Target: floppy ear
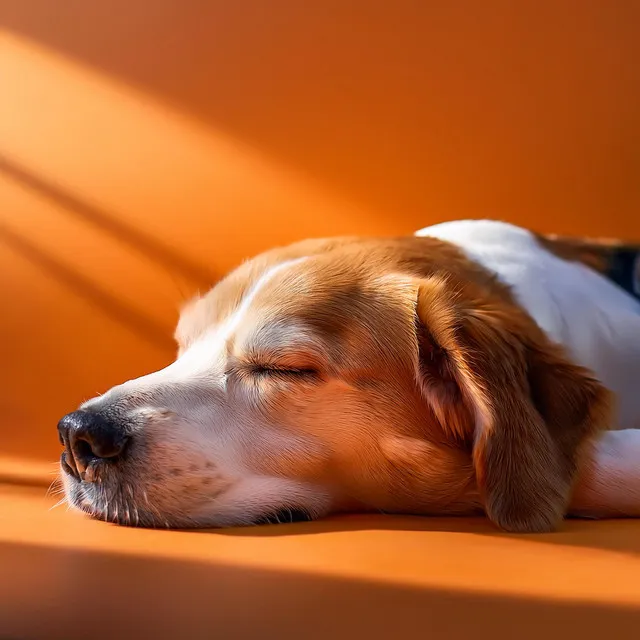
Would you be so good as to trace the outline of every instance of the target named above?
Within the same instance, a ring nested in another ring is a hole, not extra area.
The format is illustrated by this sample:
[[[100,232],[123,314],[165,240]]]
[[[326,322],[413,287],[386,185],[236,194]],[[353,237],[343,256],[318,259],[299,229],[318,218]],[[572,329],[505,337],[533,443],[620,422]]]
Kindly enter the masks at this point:
[[[532,319],[514,304],[472,292],[463,285],[454,295],[446,280],[434,278],[420,282],[417,299],[418,377],[424,395],[447,433],[471,449],[478,486],[488,518],[505,530],[523,532],[551,531],[557,527],[565,514],[577,469],[581,445],[596,430],[608,427],[610,394],[587,370],[571,363],[560,347],[549,341]]]

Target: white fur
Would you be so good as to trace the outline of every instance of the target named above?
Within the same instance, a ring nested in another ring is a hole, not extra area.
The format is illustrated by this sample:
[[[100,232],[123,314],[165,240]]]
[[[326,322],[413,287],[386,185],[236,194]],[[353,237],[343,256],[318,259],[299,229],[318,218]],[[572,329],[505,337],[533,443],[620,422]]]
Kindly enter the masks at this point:
[[[586,456],[586,465],[576,492],[571,502],[571,511],[573,515],[593,517],[609,517],[613,515],[622,515],[640,517],[640,429],[628,429],[616,431],[604,431],[598,434]]]

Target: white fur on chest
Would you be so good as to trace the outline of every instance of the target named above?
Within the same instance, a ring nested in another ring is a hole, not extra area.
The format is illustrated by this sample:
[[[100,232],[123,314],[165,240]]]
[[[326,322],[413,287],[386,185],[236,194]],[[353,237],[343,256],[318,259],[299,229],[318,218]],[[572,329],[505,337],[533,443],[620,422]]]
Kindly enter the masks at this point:
[[[582,264],[561,259],[543,248],[530,231],[506,223],[482,220],[449,222],[421,229],[415,235],[436,237],[459,246],[468,257],[496,274],[501,281],[509,285],[519,303],[531,315],[550,338],[564,346],[576,362],[591,369],[605,385],[618,396],[618,428],[640,428],[640,303],[614,284]]]

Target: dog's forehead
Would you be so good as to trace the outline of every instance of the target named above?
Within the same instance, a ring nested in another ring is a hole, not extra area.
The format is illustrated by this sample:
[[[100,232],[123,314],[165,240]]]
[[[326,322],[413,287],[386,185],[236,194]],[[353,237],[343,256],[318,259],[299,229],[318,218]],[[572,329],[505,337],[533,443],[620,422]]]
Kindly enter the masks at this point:
[[[182,308],[175,334],[176,339],[179,344],[188,344],[209,329],[219,324],[238,308],[243,299],[265,273],[277,265],[290,260],[303,257],[303,254],[291,255],[272,251],[260,255],[244,263],[231,272],[204,295],[200,295],[191,300]]]
[[[238,326],[283,324],[285,320],[298,325],[309,323],[318,325],[328,313],[333,319],[332,325],[337,324],[341,308],[353,307],[359,296],[358,278],[355,273],[350,277],[334,278],[313,257],[301,256],[267,264],[249,264],[220,283],[204,296],[193,301],[183,310],[176,334],[180,342],[188,342],[215,327],[231,324]]]
[[[350,239],[306,242],[263,254],[236,269],[204,296],[192,301],[183,311],[175,334],[181,344],[188,344],[211,329],[230,322],[247,327],[283,326],[287,323],[306,328],[325,337],[337,339],[356,322],[374,324],[382,308],[380,279],[388,270],[383,261],[370,259],[370,255],[359,250],[360,244]]]

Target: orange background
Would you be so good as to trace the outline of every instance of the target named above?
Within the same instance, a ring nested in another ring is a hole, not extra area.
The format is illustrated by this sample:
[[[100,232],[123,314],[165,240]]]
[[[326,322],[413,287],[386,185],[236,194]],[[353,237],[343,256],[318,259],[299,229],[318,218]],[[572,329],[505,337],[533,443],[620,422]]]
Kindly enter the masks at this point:
[[[0,633],[13,637],[55,639],[132,637],[247,638],[352,638],[427,637],[512,639],[633,637],[640,619],[640,534],[638,521],[567,522],[558,534],[516,537],[496,531],[485,519],[461,520],[359,516],[308,523],[203,532],[153,531],[111,526],[51,506],[60,496],[44,498],[41,483],[57,456],[56,420],[83,400],[119,382],[168,363],[174,355],[171,333],[180,303],[245,258],[272,245],[318,234],[405,234],[433,222],[463,217],[497,217],[545,231],[612,235],[640,239],[640,3],[628,0],[215,0],[0,0],[0,575]],[[36,488],[1,482],[33,480]]]
[[[333,234],[403,234],[437,221],[462,217],[497,217],[546,231],[616,235],[640,240],[640,3],[590,0],[455,2],[356,0],[216,0],[92,1],[0,1],[0,271],[1,277],[0,468],[27,469],[27,463],[53,462],[59,452],[54,428],[58,418],[85,399],[125,379],[164,365],[174,356],[170,334],[181,302],[245,258],[269,246],[309,236]]]

